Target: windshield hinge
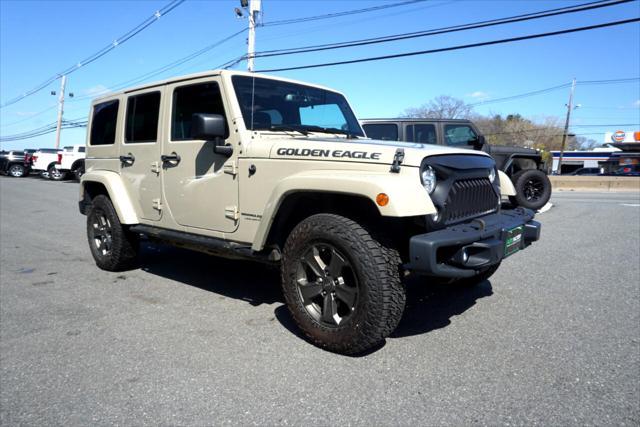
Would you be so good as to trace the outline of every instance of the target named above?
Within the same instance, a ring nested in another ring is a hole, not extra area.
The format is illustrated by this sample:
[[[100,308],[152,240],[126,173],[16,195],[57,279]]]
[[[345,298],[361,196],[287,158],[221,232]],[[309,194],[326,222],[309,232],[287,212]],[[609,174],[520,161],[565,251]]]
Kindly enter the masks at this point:
[[[402,148],[397,148],[392,165],[390,169],[390,172],[395,173],[399,173],[400,171],[400,167],[404,159],[404,149]]]
[[[229,174],[234,176],[238,173],[237,169],[237,165],[235,161],[234,161],[226,163],[223,167],[223,169],[224,173]]]

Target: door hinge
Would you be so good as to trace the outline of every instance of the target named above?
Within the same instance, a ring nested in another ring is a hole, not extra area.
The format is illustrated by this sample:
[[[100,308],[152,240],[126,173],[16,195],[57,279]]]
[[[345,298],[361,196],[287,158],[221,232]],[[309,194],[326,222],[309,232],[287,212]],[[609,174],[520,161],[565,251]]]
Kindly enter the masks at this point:
[[[225,217],[233,220],[236,221],[239,219],[239,213],[238,206],[233,205],[235,206],[226,206],[225,209]]]
[[[223,167],[223,169],[224,173],[229,174],[233,176],[237,175],[238,171],[237,170],[237,165],[235,161],[234,161],[226,163]]]
[[[159,174],[161,170],[160,163],[156,161],[151,163],[151,171],[155,173]]]
[[[156,198],[158,199],[153,199],[152,202],[153,209],[155,209],[159,211],[161,211],[163,207],[160,198]]]

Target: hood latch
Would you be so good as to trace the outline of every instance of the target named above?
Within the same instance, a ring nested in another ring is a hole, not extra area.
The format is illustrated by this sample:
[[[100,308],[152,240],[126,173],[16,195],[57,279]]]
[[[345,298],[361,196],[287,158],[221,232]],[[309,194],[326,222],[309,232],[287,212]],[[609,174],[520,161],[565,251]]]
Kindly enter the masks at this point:
[[[400,171],[400,167],[404,159],[405,154],[404,153],[404,149],[402,148],[397,148],[392,165],[390,169],[390,172],[395,173],[399,173]]]

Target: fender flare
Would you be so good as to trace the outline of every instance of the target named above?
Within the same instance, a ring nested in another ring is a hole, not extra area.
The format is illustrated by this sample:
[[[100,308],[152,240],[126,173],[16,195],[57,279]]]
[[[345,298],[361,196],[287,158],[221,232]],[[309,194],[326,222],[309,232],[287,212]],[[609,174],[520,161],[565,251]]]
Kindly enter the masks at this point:
[[[270,196],[263,212],[262,220],[259,226],[252,246],[253,250],[257,251],[263,248],[272,225],[280,207],[287,196],[297,192],[317,192],[352,195],[368,198],[377,207],[381,216],[394,217],[405,217],[418,216],[436,213],[436,209],[421,183],[418,174],[418,168],[412,168],[406,167],[401,174],[392,174],[388,172],[358,172],[339,170],[306,171],[286,177],[276,184]],[[376,202],[376,197],[380,192],[389,195],[389,203],[385,206],[379,206]],[[425,197],[415,197],[421,193]]]
[[[85,197],[85,185],[90,182],[94,182],[102,184],[106,190],[118,215],[119,220],[123,224],[138,224],[139,220],[134,207],[130,200],[128,193],[119,174],[111,171],[93,171],[85,173],[82,177],[80,185],[80,201],[82,202]]]
[[[511,180],[506,173],[498,169],[498,174],[500,181],[500,188],[502,197],[515,196],[516,192],[515,188]]]

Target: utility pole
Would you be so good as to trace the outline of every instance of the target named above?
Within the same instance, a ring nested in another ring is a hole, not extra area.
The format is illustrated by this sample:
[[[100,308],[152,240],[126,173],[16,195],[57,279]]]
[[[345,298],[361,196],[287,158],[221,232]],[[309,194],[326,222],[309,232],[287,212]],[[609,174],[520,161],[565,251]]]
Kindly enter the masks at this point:
[[[57,120],[56,137],[56,141],[55,148],[58,149],[60,144],[60,138],[62,121],[65,95],[66,75],[63,75],[61,79],[61,84],[59,96],[58,116]]]
[[[560,155],[557,168],[557,173],[561,175],[561,169],[565,147],[568,134],[568,131],[570,123],[570,116],[573,109],[573,98],[576,84],[576,80],[574,76],[570,92],[569,101],[567,105],[567,112],[566,119],[562,141]]]
[[[249,0],[249,15],[248,19],[249,23],[248,48],[247,61],[247,69],[250,73],[254,71],[255,40],[255,29],[258,19],[259,14],[261,9],[261,0]]]

